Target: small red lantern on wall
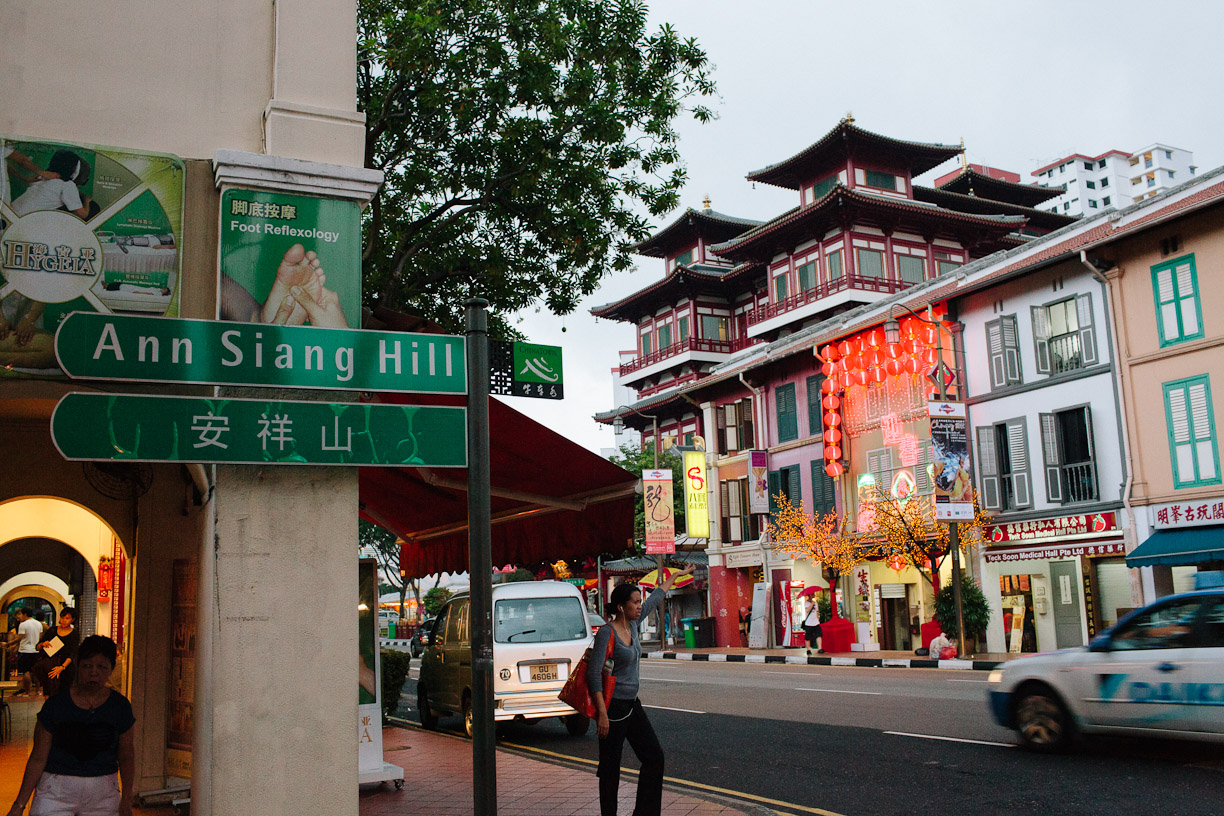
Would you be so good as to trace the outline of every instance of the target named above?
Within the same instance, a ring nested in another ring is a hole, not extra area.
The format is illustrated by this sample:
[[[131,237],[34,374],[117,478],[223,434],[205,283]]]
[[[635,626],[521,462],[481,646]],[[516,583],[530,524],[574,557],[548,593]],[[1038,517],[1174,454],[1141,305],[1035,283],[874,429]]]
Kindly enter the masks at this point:
[[[840,461],[829,461],[825,466],[824,470],[829,477],[836,478],[844,472],[844,469]]]
[[[841,431],[835,428],[831,428],[824,431],[823,436],[823,440],[829,445],[835,445],[839,443],[842,437]]]
[[[842,452],[840,447],[836,446],[827,446],[824,450],[824,455],[827,460],[840,460]]]
[[[840,406],[840,399],[835,395],[826,393],[826,394],[822,399],[822,405],[826,411],[836,411]]]

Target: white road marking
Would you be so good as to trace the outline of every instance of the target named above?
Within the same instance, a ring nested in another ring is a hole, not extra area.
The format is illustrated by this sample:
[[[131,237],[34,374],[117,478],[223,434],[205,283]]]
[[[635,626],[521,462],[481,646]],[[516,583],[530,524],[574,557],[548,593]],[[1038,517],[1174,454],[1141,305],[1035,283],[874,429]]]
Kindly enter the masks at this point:
[[[765,673],[792,676],[801,676],[805,677],[812,676],[820,676],[820,673],[813,672],[793,671],[786,671],[788,672],[780,671],[764,670],[760,673]]]
[[[988,681],[984,680],[962,679],[949,679],[949,682],[974,683],[987,683]]]
[[[670,678],[664,678],[644,677],[644,676],[640,679],[653,681],[658,682],[675,682],[679,683],[690,682],[682,679]]]
[[[1016,744],[958,738],[944,736],[928,735],[903,732],[887,731],[884,734],[942,741],[992,746],[1007,748],[1015,748]]]
[[[644,709],[645,708],[664,710],[686,713],[701,714],[705,714],[708,712],[682,708],[678,708],[654,705],[647,705],[643,704]]]
[[[878,692],[859,691],[830,689],[810,688],[795,688],[796,691],[809,691],[833,693],[840,693],[864,695],[880,696],[884,693]]]

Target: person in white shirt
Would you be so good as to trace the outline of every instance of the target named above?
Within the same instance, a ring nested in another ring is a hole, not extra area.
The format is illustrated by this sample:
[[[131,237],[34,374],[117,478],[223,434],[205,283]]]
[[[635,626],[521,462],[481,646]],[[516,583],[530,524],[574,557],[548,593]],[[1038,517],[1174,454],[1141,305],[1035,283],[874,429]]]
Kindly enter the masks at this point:
[[[805,639],[807,646],[807,655],[813,655],[813,646],[816,654],[824,654],[823,644],[822,629],[819,618],[818,605],[814,602],[813,595],[808,595],[805,599],[805,614],[802,626],[805,633]]]
[[[90,218],[93,202],[78,189],[88,182],[91,171],[90,165],[73,151],[60,149],[52,156],[47,169],[54,176],[34,181],[12,204],[12,209],[20,217],[36,211],[64,209],[83,219]]]
[[[43,628],[29,607],[23,607],[17,610],[18,624],[17,630],[18,636],[18,660],[17,665],[19,676],[20,689],[19,694],[29,694],[32,687],[32,678],[30,671],[38,657],[38,644],[42,637]]]
[[[10,144],[0,144],[0,202],[10,203],[11,189],[9,177],[9,164],[19,166],[30,173],[34,179],[45,179],[58,178],[58,174],[40,167],[29,157]]]

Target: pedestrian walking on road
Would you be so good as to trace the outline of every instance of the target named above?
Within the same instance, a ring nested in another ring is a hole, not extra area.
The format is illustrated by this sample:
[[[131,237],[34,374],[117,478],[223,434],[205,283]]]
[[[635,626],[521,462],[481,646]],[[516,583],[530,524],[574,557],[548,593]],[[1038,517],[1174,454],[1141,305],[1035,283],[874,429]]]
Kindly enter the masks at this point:
[[[641,763],[634,816],[660,816],[665,755],[638,697],[641,648],[639,621],[656,609],[679,577],[692,574],[696,568],[691,564],[669,576],[643,602],[641,590],[633,584],[621,584],[613,590],[608,605],[610,621],[599,630],[592,648],[593,655],[607,655],[609,641],[613,641],[612,656],[612,674],[616,680],[610,703],[606,707],[603,697],[602,662],[594,660],[588,662],[588,684],[597,713],[597,729],[599,744],[598,778],[601,816],[616,816],[623,744],[627,740]]]
[[[117,647],[112,639],[96,635],[85,638],[78,649],[78,664],[72,685],[59,695],[48,698],[37,715],[33,746],[17,796],[7,816],[20,816],[33,793],[34,799],[29,816],[60,816],[65,813],[86,816],[131,816],[133,803],[134,763],[133,709],[127,698],[107,685],[117,660]]]
[[[812,595],[808,595],[805,599],[805,614],[802,626],[805,633],[805,638],[807,646],[807,655],[813,655],[813,645],[816,649],[816,653],[822,654],[826,651],[822,647],[822,630],[820,622],[818,605],[814,601]]]

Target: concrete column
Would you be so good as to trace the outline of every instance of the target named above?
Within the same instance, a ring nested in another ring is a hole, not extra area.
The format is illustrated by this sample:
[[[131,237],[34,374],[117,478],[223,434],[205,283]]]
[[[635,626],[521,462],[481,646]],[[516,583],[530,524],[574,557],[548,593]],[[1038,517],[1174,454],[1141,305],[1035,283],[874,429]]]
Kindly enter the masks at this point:
[[[200,619],[197,662],[204,674],[198,685],[207,687],[206,699],[197,701],[193,764],[193,811],[216,816],[356,816],[358,811],[357,694],[357,536],[358,482],[355,468],[222,466],[216,469],[215,537],[201,552]]]

